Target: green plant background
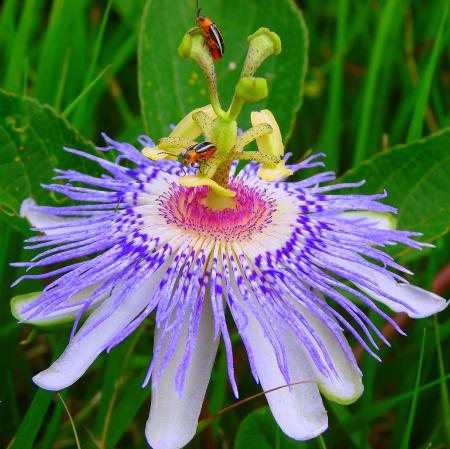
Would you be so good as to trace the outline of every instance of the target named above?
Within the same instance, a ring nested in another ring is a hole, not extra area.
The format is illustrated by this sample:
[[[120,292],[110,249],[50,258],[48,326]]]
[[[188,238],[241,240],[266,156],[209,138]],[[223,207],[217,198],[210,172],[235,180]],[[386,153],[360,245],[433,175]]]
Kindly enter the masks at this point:
[[[49,181],[54,167],[96,171],[96,167],[62,151],[63,145],[95,152],[103,131],[115,139],[132,142],[145,131],[157,140],[190,109],[207,104],[205,85],[193,62],[181,60],[175,52],[182,35],[195,19],[194,0],[22,0],[0,1],[0,246],[0,447],[19,449],[108,448],[145,448],[144,428],[151,393],[140,386],[152,352],[152,324],[151,319],[127,341],[97,361],[80,381],[59,395],[35,388],[30,377],[45,367],[64,347],[70,329],[37,330],[16,323],[9,312],[11,296],[41,289],[43,284],[28,281],[11,290],[9,286],[18,274],[8,263],[31,257],[22,247],[23,239],[31,235],[26,222],[18,214],[21,201],[28,196],[49,204],[61,204],[65,199],[49,195],[38,186]],[[246,35],[265,25],[281,35],[284,47],[281,55],[266,62],[257,74],[268,77],[270,96],[255,108],[269,107],[279,120],[285,143],[296,161],[309,151],[325,151],[327,168],[335,170],[344,181],[368,179],[360,192],[371,193],[388,189],[390,203],[399,208],[399,227],[424,233],[423,241],[433,242],[437,248],[411,252],[396,247],[390,251],[415,273],[414,283],[448,297],[450,282],[450,132],[449,1],[443,0],[279,0],[202,0],[203,11],[215,20],[225,37],[226,55],[217,65],[222,100],[227,107],[246,51]],[[218,412],[235,402],[228,384],[224,351],[219,352],[197,433],[189,448],[226,449],[312,448],[345,449],[450,449],[449,365],[450,317],[448,310],[436,317],[404,324],[409,337],[390,336],[392,349],[381,349],[383,365],[362,354],[365,393],[357,403],[348,407],[327,403],[330,426],[322,438],[304,443],[289,440],[277,427],[261,395],[217,416]],[[241,342],[236,334],[233,339],[241,398],[247,398],[260,392],[252,380]],[[239,126],[249,126],[247,107]]]

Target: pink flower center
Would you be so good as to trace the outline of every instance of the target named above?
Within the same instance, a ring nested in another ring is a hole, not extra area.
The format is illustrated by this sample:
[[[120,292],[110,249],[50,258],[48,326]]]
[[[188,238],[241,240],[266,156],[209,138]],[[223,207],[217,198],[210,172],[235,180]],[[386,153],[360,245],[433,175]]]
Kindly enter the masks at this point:
[[[273,213],[276,211],[277,205],[276,201],[258,188],[246,186],[239,182],[230,183],[230,188],[236,192],[235,200],[236,204],[234,209],[228,208],[220,210],[215,210],[205,205],[208,193],[208,187],[185,187],[173,184],[168,192],[160,197],[160,214],[166,218],[168,224],[173,224],[185,230],[190,230],[205,236],[228,241],[244,240],[250,238],[253,234],[261,231],[271,222]]]

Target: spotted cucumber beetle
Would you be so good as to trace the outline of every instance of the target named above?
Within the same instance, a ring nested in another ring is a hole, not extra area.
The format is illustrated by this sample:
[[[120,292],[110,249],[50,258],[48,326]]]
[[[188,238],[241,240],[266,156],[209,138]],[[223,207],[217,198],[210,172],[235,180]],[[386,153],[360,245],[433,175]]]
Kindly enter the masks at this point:
[[[218,149],[211,143],[206,141],[194,145],[188,148],[183,156],[183,165],[192,165],[199,162],[199,161],[206,160],[214,156]]]
[[[217,60],[221,59],[224,53],[225,49],[223,38],[218,28],[214,22],[208,17],[200,15],[201,9],[198,4],[198,0],[197,1],[197,11],[196,22],[204,37],[206,43],[213,58]]]
[[[188,148],[186,150],[182,155],[182,163],[187,166],[189,165],[193,165],[201,161],[207,160],[215,155],[218,149],[210,142],[205,141],[200,143],[195,144]],[[163,154],[174,155],[171,153],[165,152],[161,152],[158,154]]]

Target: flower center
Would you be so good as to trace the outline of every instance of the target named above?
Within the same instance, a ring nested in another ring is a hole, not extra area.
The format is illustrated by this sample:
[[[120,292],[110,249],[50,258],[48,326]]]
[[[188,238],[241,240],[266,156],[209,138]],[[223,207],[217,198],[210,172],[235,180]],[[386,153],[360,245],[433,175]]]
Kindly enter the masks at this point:
[[[246,186],[237,180],[230,183],[230,188],[236,192],[234,208],[228,208],[217,210],[206,205],[208,187],[184,187],[173,183],[171,189],[159,198],[159,212],[166,219],[168,224],[174,225],[188,231],[193,231],[204,236],[227,241],[245,240],[251,238],[252,234],[262,231],[271,221],[273,215],[277,208],[277,202],[272,198],[268,197],[266,193],[258,188]]]

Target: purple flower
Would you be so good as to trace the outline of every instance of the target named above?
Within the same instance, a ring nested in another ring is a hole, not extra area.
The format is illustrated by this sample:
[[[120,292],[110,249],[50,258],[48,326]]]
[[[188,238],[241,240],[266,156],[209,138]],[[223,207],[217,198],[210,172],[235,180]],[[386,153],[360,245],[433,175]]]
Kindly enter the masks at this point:
[[[258,164],[250,163],[231,180],[228,187],[235,192],[235,207],[216,210],[205,205],[208,187],[184,187],[178,182],[183,172],[178,161],[151,162],[130,144],[115,142],[105,137],[109,145],[101,150],[119,152],[115,163],[72,149],[66,150],[97,162],[107,173],[98,178],[71,170],[57,170],[56,179],[68,182],[43,186],[83,204],[63,207],[37,206],[30,198],[23,203],[22,212],[40,234],[28,240],[31,248],[44,251],[26,264],[16,264],[30,269],[58,264],[43,274],[26,274],[18,280],[54,278],[38,296],[14,299],[12,312],[22,321],[39,325],[67,319],[76,321],[67,349],[52,366],[34,377],[35,384],[49,390],[61,390],[76,382],[103,351],[108,351],[132,333],[152,313],[156,324],[153,357],[144,384],[152,380],[152,402],[145,435],[154,449],[180,449],[193,438],[220,338],[225,344],[231,388],[238,395],[233,366],[233,353],[225,314],[231,315],[245,345],[253,376],[266,391],[289,383],[293,385],[267,394],[268,403],[278,424],[288,436],[302,441],[315,437],[327,429],[327,415],[320,395],[343,404],[354,402],[362,393],[362,376],[343,331],[348,330],[377,360],[375,336],[389,344],[363,310],[372,309],[402,332],[380,305],[416,318],[425,317],[446,308],[444,299],[410,284],[397,273],[410,273],[378,248],[401,243],[418,249],[425,245],[410,239],[420,234],[392,229],[388,213],[396,213],[395,209],[378,201],[387,195],[331,194],[332,190],[357,187],[362,183],[325,185],[336,178],[332,172],[324,172],[297,182],[265,182],[256,175]],[[294,171],[323,165],[316,155],[287,168]],[[147,137],[140,137],[142,145],[153,146]],[[81,317],[88,315],[86,321],[79,327]]]

